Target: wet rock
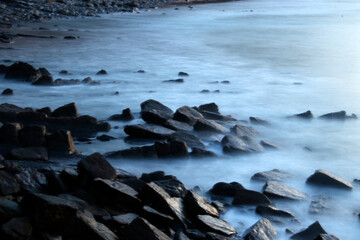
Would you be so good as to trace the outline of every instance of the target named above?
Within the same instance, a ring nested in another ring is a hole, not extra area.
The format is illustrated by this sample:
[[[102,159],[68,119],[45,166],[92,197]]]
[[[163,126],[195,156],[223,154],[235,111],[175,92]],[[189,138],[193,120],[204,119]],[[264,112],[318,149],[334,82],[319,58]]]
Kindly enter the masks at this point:
[[[184,79],[180,78],[178,79],[165,80],[162,82],[167,83],[183,83],[184,81]]]
[[[267,121],[256,117],[249,117],[249,120],[251,124],[264,126],[268,126],[272,125]]]
[[[185,72],[180,72],[179,71],[178,76],[189,76],[189,74]]]
[[[138,124],[139,125],[129,125],[124,128],[125,133],[129,135],[130,137],[139,138],[162,139],[169,137],[171,134],[175,133],[174,131],[160,126],[150,126]]]
[[[44,147],[26,147],[24,148],[15,148],[10,151],[9,154],[8,158],[14,160],[31,160],[48,161],[48,153],[46,148]]]
[[[340,120],[353,119],[357,119],[357,116],[354,114],[350,115],[352,116],[347,116],[345,111],[340,111],[338,112],[334,112],[325,114],[319,117],[319,119],[334,120]]]
[[[134,119],[134,117],[130,109],[128,108],[122,110],[122,114],[116,114],[109,117],[108,120],[115,121],[130,121]]]
[[[205,150],[203,149],[196,148],[192,148],[192,152],[190,154],[191,157],[196,158],[212,158],[217,156],[214,152]]]
[[[302,240],[316,239],[320,234],[327,234],[318,221],[316,221],[305,229],[291,236],[291,239]]]
[[[143,173],[140,178],[143,181],[147,183],[154,181],[164,180],[173,178],[173,176],[167,175],[166,176],[164,171],[153,171],[155,172],[147,173]]]
[[[70,131],[62,130],[60,130],[47,136],[47,144],[48,150],[50,155],[63,155],[74,154],[76,151],[74,143]]]
[[[211,112],[202,110],[200,110],[200,112],[203,116],[204,118],[209,120],[224,121],[236,121],[236,119],[235,119],[230,116],[226,116],[224,115]]]
[[[237,124],[231,128],[231,132],[232,132],[238,137],[248,136],[249,137],[254,137],[259,136],[259,133],[253,128],[249,126],[241,125]]]
[[[217,209],[219,213],[226,213],[227,211],[226,207],[224,206],[226,205],[219,201],[214,201],[210,203],[212,204],[210,205],[212,205]]]
[[[16,179],[20,185],[21,189],[23,192],[32,193],[37,193],[44,192],[44,187],[48,186],[47,185],[47,182],[46,177],[35,169],[27,168],[29,169],[22,170],[16,174],[15,175]]]
[[[305,119],[312,119],[313,117],[313,115],[311,111],[309,110],[307,111],[302,113],[296,114],[292,116],[290,116],[290,118],[294,118]]]
[[[31,80],[30,80],[34,86],[35,85],[50,86],[54,84],[54,81],[52,75],[44,68],[39,68],[31,78]]]
[[[210,103],[201,105],[198,107],[200,111],[205,111],[217,114],[221,114],[217,105],[213,102],[214,103]]]
[[[49,116],[50,116],[52,111],[50,107],[43,107],[45,108],[37,109],[36,112],[43,113]]]
[[[15,63],[8,67],[6,73],[5,78],[8,79],[16,79],[24,81],[31,81],[31,76],[33,76],[34,75],[36,71],[34,67],[27,63],[23,62],[15,62]]]
[[[227,237],[224,236],[219,234],[209,232],[207,233],[206,234],[206,239],[211,240],[236,240],[235,238]]]
[[[120,157],[127,158],[157,158],[158,156],[154,145],[150,146],[136,147],[132,147],[128,149],[110,152],[106,154],[106,157],[113,158],[122,158]]]
[[[92,84],[96,82],[97,81],[94,81],[91,77],[88,77],[84,78],[81,82],[81,83],[86,84]]]
[[[69,190],[73,190],[77,188],[79,184],[79,176],[78,172],[74,169],[70,168],[64,168],[60,174],[60,176],[62,180],[65,184]]]
[[[194,130],[199,131],[205,131],[221,133],[225,133],[229,131],[226,127],[225,127],[212,120],[200,119],[198,120],[197,120],[194,126]]]
[[[185,231],[186,235],[190,237],[192,239],[204,239],[206,238],[206,234],[204,232],[197,229],[186,229]]]
[[[260,215],[265,217],[272,216],[287,218],[295,218],[295,217],[291,212],[278,209],[272,206],[266,205],[258,205],[256,208],[256,213]]]
[[[79,160],[78,167],[79,175],[88,178],[88,180],[92,180],[95,178],[109,179],[111,180],[116,178],[116,171],[100,153],[96,152],[84,158],[80,161]]]
[[[1,94],[4,95],[13,95],[14,93],[12,89],[8,88],[4,90],[3,90]]]
[[[351,183],[336,176],[331,173],[328,172],[320,169],[321,170],[316,170],[314,174],[309,177],[306,182],[310,184],[325,186],[343,189],[350,190],[354,187],[352,185]]]
[[[232,203],[234,205],[258,205],[263,204],[267,205],[271,204],[270,199],[269,201],[268,197],[261,193],[255,191],[244,189],[240,189],[242,190],[238,190]]]
[[[105,142],[115,139],[114,137],[108,135],[102,134],[104,135],[98,136],[97,135],[96,139],[101,141]]]
[[[223,182],[219,182],[215,184],[210,191],[211,194],[223,196],[229,196],[233,197],[236,196],[237,193],[242,190],[245,189],[240,183],[236,182],[227,183]]]
[[[289,178],[290,176],[291,175],[278,169],[274,169],[270,171],[259,172],[255,174],[251,177],[251,180],[262,181],[266,182],[267,181],[282,181]]]
[[[54,110],[51,115],[53,117],[78,117],[78,111],[75,103],[69,103]]]
[[[173,117],[173,112],[171,109],[157,101],[150,99],[140,104],[142,105],[141,106],[141,115],[144,121],[155,124],[164,124],[165,122]]]
[[[149,111],[154,109],[165,113],[169,115],[173,115],[173,111],[171,109],[157,101],[152,99],[148,99],[150,100],[145,101],[142,103],[141,104],[141,112]]]
[[[178,231],[175,235],[174,240],[190,240],[182,231]]]
[[[264,194],[271,198],[278,198],[292,200],[303,200],[307,198],[306,194],[301,192],[298,190],[276,181],[267,181],[267,182],[264,187]]]
[[[187,123],[192,126],[195,125],[196,121],[204,118],[202,114],[192,108],[187,106],[184,106],[180,108],[175,112],[173,119],[179,121]]]
[[[166,120],[163,125],[164,127],[177,131],[177,130],[184,131],[192,131],[193,129],[193,127],[186,123],[178,121],[171,119],[167,120]]]
[[[321,234],[314,240],[340,240],[339,238],[334,235],[326,234]]]
[[[2,225],[1,229],[4,233],[6,237],[5,238],[5,239],[9,239],[26,240],[31,238],[32,232],[33,229],[29,220],[27,217],[23,217],[19,218],[14,218],[12,219],[8,222],[3,225]]]
[[[2,125],[0,129],[0,143],[7,144],[14,144],[14,145],[18,144],[18,140],[19,132],[20,131],[22,127],[20,124],[16,123],[7,123],[3,125]]]
[[[184,157],[188,156],[188,147],[186,143],[187,142],[181,141],[171,141],[170,144],[171,155],[175,157]]]
[[[244,232],[244,240],[254,240],[252,239],[261,240],[272,240],[277,239],[277,232],[276,230],[269,220],[265,218],[263,218],[256,223]]]
[[[20,205],[16,202],[6,199],[0,199],[0,224],[1,224],[15,217],[23,216],[24,214],[20,207]]]
[[[97,75],[107,75],[108,74],[106,70],[102,69],[103,70],[99,70],[96,74]]]
[[[139,217],[133,221],[125,230],[125,234],[129,240],[145,240],[143,239],[152,240],[172,240],[168,236],[153,225],[146,220],[140,217]]]
[[[174,218],[170,216],[159,212],[152,208],[148,206],[144,206],[142,210],[142,216],[156,226],[162,229],[170,226],[174,219]]]
[[[163,188],[171,197],[175,197],[182,198],[184,197],[187,191],[187,190],[184,184],[175,177],[173,178],[157,180],[154,181],[157,185]]]
[[[186,207],[191,210],[191,214],[196,215],[210,215],[214,217],[219,217],[219,213],[216,208],[211,205],[206,199],[192,190],[191,191],[187,191],[184,201]]]
[[[45,146],[46,142],[46,128],[43,126],[24,126],[19,132],[19,143],[20,145],[25,147],[36,146]]]
[[[223,146],[223,151],[224,153],[233,154],[247,153],[260,152],[264,151],[264,149],[261,145],[251,138],[247,136],[244,136],[240,138],[235,136],[228,135],[223,138],[221,142]]]
[[[16,193],[20,191],[20,186],[14,177],[10,174],[2,170],[0,170],[0,194],[3,195],[8,195]]]
[[[114,216],[113,217],[114,220],[119,224],[123,226],[129,225],[134,220],[138,217],[140,217],[136,214],[132,213],[125,213],[127,214],[122,214]]]
[[[276,145],[272,143],[262,140],[261,139],[260,144],[266,149],[270,149],[275,150],[273,149],[278,149],[280,148]]]
[[[207,229],[212,232],[218,233],[223,235],[228,236],[232,235],[236,233],[236,230],[228,223],[223,220],[213,217],[209,215],[198,215],[197,217],[198,219],[205,229]]]
[[[186,142],[187,146],[191,148],[194,148],[205,149],[205,146],[203,142],[196,136],[190,133],[178,131],[169,136],[168,139],[171,141],[181,141]]]

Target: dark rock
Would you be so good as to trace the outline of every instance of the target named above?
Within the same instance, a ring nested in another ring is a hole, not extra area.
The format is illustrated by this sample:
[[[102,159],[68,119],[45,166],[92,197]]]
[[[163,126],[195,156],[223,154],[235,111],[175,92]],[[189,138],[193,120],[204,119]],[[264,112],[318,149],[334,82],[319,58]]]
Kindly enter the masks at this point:
[[[156,158],[158,157],[157,154],[155,147],[156,146],[144,146],[142,147],[132,147],[128,149],[110,152],[106,154],[106,157],[113,158],[121,158],[119,157],[128,158]]]
[[[217,105],[213,102],[214,103],[210,103],[201,105],[198,107],[200,111],[205,111],[217,114],[222,114],[219,111],[219,109]]]
[[[47,144],[48,150],[50,155],[61,155],[74,154],[76,151],[74,143],[70,131],[62,130],[60,130],[47,136]]]
[[[316,221],[305,229],[291,236],[291,239],[302,240],[316,239],[320,234],[327,234],[318,221]]]
[[[310,184],[325,186],[343,189],[350,190],[354,187],[352,185],[351,183],[336,176],[331,173],[328,172],[320,169],[321,170],[316,170],[314,174],[309,177],[306,182]]]
[[[157,185],[161,187],[172,197],[176,197],[181,198],[185,197],[187,190],[184,184],[176,178],[175,177],[173,178],[166,179],[154,180],[154,181]]]
[[[240,183],[236,182],[227,183],[223,182],[218,182],[213,186],[211,190],[210,189],[211,194],[223,196],[229,196],[233,197],[241,190],[245,189]]]
[[[289,178],[290,176],[291,175],[278,169],[274,169],[270,171],[260,172],[259,172],[255,174],[250,178],[253,180],[260,181],[264,181],[264,182],[272,180],[273,181],[282,181]]]
[[[184,157],[188,155],[188,147],[186,143],[187,142],[181,141],[171,141],[170,144],[171,155],[175,157]]]
[[[3,125],[2,125],[0,129],[0,143],[7,144],[14,144],[14,145],[18,144],[18,140],[19,132],[20,131],[22,127],[20,124],[16,123],[7,123]]]
[[[30,77],[34,75],[36,71],[34,67],[27,63],[23,62],[16,62],[7,68],[7,72],[6,73],[5,78],[10,79],[17,79],[25,81],[31,81]]]
[[[303,200],[307,198],[306,194],[301,192],[298,190],[276,181],[267,181],[267,182],[264,187],[264,194],[271,198],[278,198],[292,200]]]
[[[218,233],[223,235],[228,236],[232,235],[236,233],[236,230],[228,223],[223,220],[213,217],[209,215],[198,215],[197,217],[200,222],[204,228],[212,232]]]
[[[142,188],[147,184],[145,182],[139,179],[135,178],[130,178],[126,179],[119,179],[117,180],[129,186],[138,192],[141,192]]]
[[[184,106],[180,108],[175,112],[173,119],[176,120],[187,123],[192,126],[195,125],[196,121],[204,118],[202,114],[192,108],[187,106]]]
[[[39,112],[36,112],[31,110],[31,111],[24,112],[20,112],[16,114],[17,116],[17,122],[30,125],[36,125],[40,124],[41,125],[46,121],[47,117],[47,115],[43,113]]]
[[[229,131],[226,127],[225,127],[212,120],[200,119],[198,120],[197,120],[194,126],[194,130],[199,131],[205,131],[221,133],[225,133]]]
[[[217,156],[214,152],[205,150],[203,149],[196,148],[192,148],[191,157],[196,158],[212,158]]]
[[[15,217],[23,216],[24,214],[21,209],[19,204],[16,202],[6,199],[0,199],[0,224],[6,222]]]
[[[232,203],[234,205],[258,205],[263,204],[268,205],[271,203],[270,201],[265,195],[255,191],[245,189],[242,189],[238,190]]]
[[[189,76],[189,74],[185,72],[180,72],[179,71],[178,76]]]
[[[184,79],[180,78],[179,79],[165,80],[162,82],[167,83],[183,83],[184,81]]]
[[[272,143],[262,140],[261,139],[260,144],[266,149],[274,149],[272,150],[276,149],[278,149],[280,148],[276,145]]]
[[[144,70],[138,70],[137,73],[146,73],[146,71]]]
[[[227,211],[226,207],[225,206],[222,202],[218,201],[215,201],[211,202],[211,204],[212,205],[217,209],[219,213],[226,213]]]
[[[146,101],[145,100],[142,104],[141,102],[141,112],[153,110],[153,109],[158,110],[165,113],[169,115],[173,115],[173,111],[171,109],[157,101],[150,99]]]
[[[321,234],[314,240],[340,240],[339,238],[333,235],[327,234]]]
[[[37,109],[36,112],[43,113],[49,116],[50,116],[52,111],[50,107],[43,107],[45,108]]]
[[[231,117],[232,116],[227,116],[211,112],[203,110],[199,110],[201,114],[202,114],[204,118],[209,120],[224,121],[235,121],[237,120]]]
[[[192,239],[206,239],[206,234],[204,232],[197,229],[186,229],[185,232],[187,235],[188,236]]]
[[[313,115],[311,111],[309,110],[307,111],[302,113],[296,114],[292,116],[290,116],[290,118],[294,118],[305,119],[312,119],[313,117]]]
[[[47,185],[47,181],[45,176],[41,173],[34,169],[28,168],[30,169],[22,170],[16,174],[15,175],[16,179],[20,185],[23,192],[33,193],[37,193],[44,192],[44,187],[48,186]]]
[[[270,126],[271,124],[267,121],[259,118],[253,117],[249,117],[250,123],[256,125],[266,126]]]
[[[254,137],[259,136],[259,133],[253,128],[249,126],[246,126],[237,124],[231,128],[231,132],[232,132],[238,137],[248,136],[249,137]]]
[[[85,176],[90,180],[94,180],[92,179],[97,178],[110,179],[111,180],[116,178],[116,171],[101,154],[97,152],[90,155],[79,161],[78,166],[79,175],[81,176]]]
[[[178,121],[171,119],[167,119],[163,124],[164,127],[177,131],[177,130],[184,131],[192,131],[193,129],[193,127],[186,123]]]
[[[123,226],[130,225],[132,221],[136,219],[137,217],[138,219],[138,215],[133,213],[127,213],[125,214],[124,214],[113,216],[113,219],[118,223]]]
[[[60,175],[60,176],[62,180],[66,185],[68,189],[73,190],[75,190],[79,184],[79,176],[78,172],[74,169],[70,168],[67,168],[63,169]]]
[[[207,234],[206,232],[206,236],[207,238],[205,239],[212,240],[236,240],[235,238],[227,237],[224,236],[219,234],[208,232]]]
[[[48,183],[47,188],[50,194],[55,195],[56,195],[67,192],[68,191],[66,186],[60,177],[60,174],[56,172],[51,171],[47,173],[46,174],[46,178]]]
[[[103,69],[99,71],[95,74],[98,75],[107,75],[108,74],[106,70]]]
[[[23,148],[15,148],[10,151],[8,158],[14,160],[33,160],[48,161],[48,153],[46,148],[44,147],[27,147]]]
[[[12,89],[8,88],[4,90],[3,89],[2,95],[13,95],[14,94]]]
[[[258,205],[256,208],[256,213],[260,215],[265,217],[272,216],[288,218],[295,218],[295,216],[290,212],[278,209],[272,206],[266,205]]]
[[[159,139],[163,139],[168,137],[172,134],[175,133],[174,131],[160,126],[150,126],[138,124],[139,125],[129,125],[124,128],[125,133],[132,137],[137,138],[142,138]]]
[[[84,84],[89,84],[94,82],[94,81],[91,77],[87,77],[85,78],[80,82]]]
[[[95,138],[99,140],[105,142],[115,139],[114,137],[108,135],[102,134],[104,135],[98,136]]]
[[[190,240],[182,231],[178,231],[175,235],[174,240]]]
[[[14,218],[12,219],[8,222],[3,225],[2,225],[1,229],[5,234],[6,235],[5,239],[27,240],[31,237],[33,229],[29,220],[27,217],[22,217],[20,218]]]
[[[174,220],[174,218],[170,216],[159,212],[152,208],[148,206],[144,206],[142,210],[142,216],[156,226],[162,229],[170,226],[171,224]]]
[[[34,85],[43,86],[52,86],[54,83],[53,77],[50,75],[43,75],[41,76],[31,83]]]
[[[340,111],[338,112],[334,112],[325,114],[319,117],[320,119],[335,120],[345,120],[346,118],[346,112],[344,111]]]
[[[162,124],[173,117],[173,112],[171,109],[157,101],[150,99],[140,104],[142,105],[141,106],[141,115],[144,121],[155,124]]]
[[[207,89],[204,89],[199,92],[201,93],[209,93],[211,91]]]
[[[216,208],[211,205],[206,199],[192,190],[191,191],[187,191],[187,193],[184,199],[184,203],[186,207],[190,210],[191,214],[195,215],[210,215],[215,217],[219,217],[219,213]]]
[[[43,68],[40,68],[36,70],[34,74],[30,77],[29,81],[33,83],[37,82],[39,83],[34,85],[41,85],[43,82],[45,86],[49,80],[51,86],[53,79],[51,75],[47,69]]]
[[[256,223],[244,232],[244,240],[254,240],[252,239],[261,240],[272,240],[277,239],[277,232],[276,230],[269,220],[265,218],[263,218]]]
[[[141,177],[140,176],[140,180],[145,181],[143,182],[149,183],[153,181],[165,180],[173,178],[170,176],[166,176],[164,171],[154,171],[156,172],[147,173],[143,173]]]
[[[63,75],[67,75],[70,73],[66,70],[62,70],[58,73]]]
[[[20,191],[20,186],[14,177],[10,174],[2,170],[0,170],[0,194],[3,195],[8,195],[16,193]]]
[[[116,114],[109,117],[108,120],[117,121],[130,121],[134,119],[134,117],[130,109],[129,108],[125,108],[127,109],[122,110],[122,114]]]
[[[239,138],[235,136],[228,135],[223,138],[221,142],[223,146],[223,149],[224,153],[233,154],[247,153],[260,152],[264,151],[264,149],[261,145],[251,138],[247,136],[242,136],[244,137]]]
[[[43,126],[24,126],[19,132],[19,143],[20,145],[25,147],[40,146],[45,146],[46,144],[46,128]]]
[[[51,115],[53,117],[78,117],[78,111],[75,103],[69,103],[54,110]]]
[[[196,136],[190,133],[178,131],[173,134],[170,135],[169,138],[170,141],[181,141],[186,142],[187,146],[191,148],[194,148],[205,149],[205,146],[201,140]]]
[[[5,73],[6,73],[8,67],[2,64],[0,64],[0,74]]]
[[[132,222],[125,230],[125,234],[129,240],[145,240],[143,239],[150,240],[171,240],[168,236],[146,220],[140,217],[139,217],[133,221]]]
[[[64,39],[69,40],[74,40],[77,38],[74,36],[64,36]]]

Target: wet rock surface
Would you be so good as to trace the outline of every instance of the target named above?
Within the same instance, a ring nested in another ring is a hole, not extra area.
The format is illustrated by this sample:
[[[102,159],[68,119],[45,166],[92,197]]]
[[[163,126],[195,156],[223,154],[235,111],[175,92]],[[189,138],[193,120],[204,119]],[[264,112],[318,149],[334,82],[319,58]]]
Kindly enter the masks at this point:
[[[320,170],[316,170],[314,174],[309,177],[306,181],[307,183],[317,185],[330,187],[343,189],[350,190],[353,188],[352,184],[349,182],[338,177],[333,174],[321,169]]]
[[[303,200],[307,198],[307,195],[294,188],[291,187],[276,181],[268,181],[265,185],[263,190],[264,194],[271,198],[276,198],[292,200]]]
[[[305,229],[291,236],[291,239],[302,240],[315,239],[321,234],[327,234],[318,221],[316,221]]]
[[[282,181],[289,178],[290,176],[291,175],[287,173],[278,169],[274,169],[270,171],[259,172],[255,174],[251,177],[252,180],[261,181]]]
[[[257,239],[258,240],[273,240],[277,238],[277,232],[276,230],[269,220],[265,218],[263,218],[260,220],[244,232],[244,239],[247,240]]]

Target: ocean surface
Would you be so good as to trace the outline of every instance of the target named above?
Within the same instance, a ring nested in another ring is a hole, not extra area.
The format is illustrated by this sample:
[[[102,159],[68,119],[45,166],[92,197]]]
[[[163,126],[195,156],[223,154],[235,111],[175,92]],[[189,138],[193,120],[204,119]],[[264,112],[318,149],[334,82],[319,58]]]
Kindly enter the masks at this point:
[[[343,240],[358,240],[360,235],[359,217],[353,213],[360,211],[360,185],[355,183],[352,192],[309,186],[304,182],[316,169],[323,169],[349,181],[360,177],[360,120],[330,122],[316,119],[307,122],[285,118],[290,115],[311,110],[316,117],[326,113],[343,110],[360,115],[360,2],[356,0],[250,0],[217,4],[186,6],[131,13],[104,15],[98,18],[86,18],[55,20],[23,26],[14,32],[57,37],[52,39],[26,38],[17,38],[14,44],[0,44],[0,60],[25,61],[37,67],[46,67],[55,77],[82,79],[89,76],[100,81],[101,85],[92,86],[86,85],[51,87],[37,87],[0,78],[0,90],[10,87],[16,92],[14,96],[0,96],[0,102],[38,108],[49,106],[53,109],[70,102],[75,102],[81,114],[88,114],[104,120],[128,106],[139,117],[140,103],[151,98],[159,101],[175,110],[184,105],[195,106],[216,101],[222,113],[246,121],[250,115],[270,121],[271,127],[254,126],[261,134],[261,139],[270,141],[280,146],[279,150],[256,154],[231,157],[222,155],[220,147],[216,144],[207,146],[221,156],[214,159],[141,160],[118,159],[110,161],[117,167],[137,174],[159,170],[175,175],[191,189],[198,185],[204,193],[219,181],[238,181],[249,189],[261,191],[264,184],[249,180],[254,173],[278,168],[291,174],[291,178],[283,183],[305,192],[309,198],[302,202],[275,202],[276,207],[293,212],[298,219],[297,223],[286,222],[275,224],[280,239],[288,239],[285,228],[297,231],[318,220],[327,232],[336,235]],[[132,145],[123,141],[122,123],[110,122],[114,126],[121,126],[108,133],[118,139],[104,143],[95,141],[91,145],[78,143],[76,147],[86,155],[98,151],[102,153],[127,148]],[[255,215],[253,207],[231,208],[223,217],[237,228],[240,234],[262,217]],[[321,214],[309,214],[311,198],[322,195],[329,210]],[[176,79],[179,71],[190,73],[183,84],[163,83],[163,80]],[[57,73],[62,70],[67,70],[72,74],[66,77]],[[95,75],[102,68],[109,73],[105,76]],[[63,40],[68,35],[79,36],[77,40]],[[223,85],[221,81],[231,81]],[[205,89],[211,92],[200,93]],[[137,120],[132,123],[139,123],[143,121]],[[146,73],[137,73],[141,69]]]

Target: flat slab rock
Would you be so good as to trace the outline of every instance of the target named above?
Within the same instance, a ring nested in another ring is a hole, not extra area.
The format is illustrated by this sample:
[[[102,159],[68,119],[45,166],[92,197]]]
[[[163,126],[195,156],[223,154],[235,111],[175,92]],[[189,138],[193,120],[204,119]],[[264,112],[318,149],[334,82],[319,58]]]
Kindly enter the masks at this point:
[[[282,181],[289,178],[291,175],[278,169],[274,169],[270,171],[259,172],[254,174],[251,178],[251,180],[262,181]]]
[[[223,146],[223,149],[224,153],[232,154],[247,153],[260,152],[264,151],[264,149],[261,145],[251,138],[247,136],[239,137],[228,135],[223,138],[221,142]]]
[[[277,238],[277,232],[276,230],[269,220],[265,218],[263,218],[256,223],[244,232],[244,240],[255,240],[253,239],[260,240],[272,240]]]
[[[244,189],[239,189],[232,203],[234,205],[256,205],[263,204],[267,205],[272,203],[271,202],[266,195],[262,194],[262,193],[250,190]]]
[[[110,179],[115,179],[116,177],[116,171],[105,158],[99,153],[94,153],[90,155],[81,160],[78,164],[78,168],[80,175],[85,175],[89,177],[91,181],[95,178]]]
[[[210,215],[215,217],[219,217],[219,213],[217,209],[213,206],[203,197],[192,190],[188,191],[184,199],[186,206],[190,208],[192,213],[202,215]]]
[[[320,185],[325,186],[338,188],[342,189],[351,190],[353,187],[351,183],[338,177],[331,173],[320,169],[321,170],[316,170],[314,174],[309,177],[306,182],[310,184]]]
[[[168,137],[172,134],[176,132],[173,130],[159,126],[152,126],[137,124],[139,125],[129,125],[124,128],[125,133],[132,137],[137,138],[142,138],[159,139],[163,139]]]
[[[205,131],[221,133],[225,133],[229,131],[228,129],[220,124],[213,120],[212,120],[201,119],[197,120],[194,126],[194,130],[199,131]]]
[[[153,240],[171,240],[168,236],[153,225],[143,218],[139,217],[133,221],[132,222],[125,230],[125,234],[127,238],[127,239],[132,240],[146,240],[144,239]]]
[[[213,217],[209,215],[198,215],[197,217],[200,222],[208,229],[213,232],[219,233],[224,235],[228,236],[232,235],[236,233],[236,230],[228,223],[223,220]]]
[[[282,183],[275,181],[268,181],[265,185],[263,190],[264,194],[271,198],[276,198],[292,200],[303,200],[307,198],[306,194],[292,187],[286,185]]]
[[[268,216],[273,216],[285,218],[295,218],[295,217],[291,212],[278,209],[272,206],[266,205],[258,205],[256,208],[256,213],[260,215],[265,217]]]

